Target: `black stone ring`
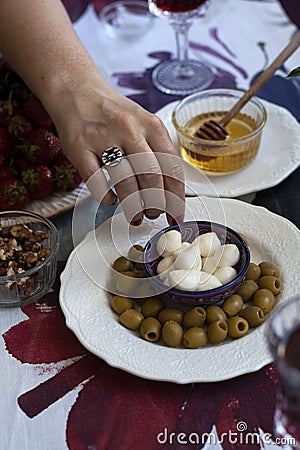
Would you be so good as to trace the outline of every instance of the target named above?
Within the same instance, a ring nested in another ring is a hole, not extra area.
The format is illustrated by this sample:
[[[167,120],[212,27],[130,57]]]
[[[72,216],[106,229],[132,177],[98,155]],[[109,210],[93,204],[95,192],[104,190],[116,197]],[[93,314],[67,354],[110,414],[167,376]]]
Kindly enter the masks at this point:
[[[117,165],[121,162],[122,158],[126,157],[125,154],[121,148],[122,147],[117,146],[113,146],[104,150],[101,157],[101,160],[104,166],[108,166],[112,167]]]

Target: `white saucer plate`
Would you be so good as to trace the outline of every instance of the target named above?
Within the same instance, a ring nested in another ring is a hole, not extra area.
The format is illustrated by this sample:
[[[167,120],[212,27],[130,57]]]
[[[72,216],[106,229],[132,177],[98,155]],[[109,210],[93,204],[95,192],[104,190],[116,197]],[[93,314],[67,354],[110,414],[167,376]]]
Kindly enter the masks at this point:
[[[238,172],[230,174],[216,176],[202,172],[190,164],[184,161],[184,166],[186,181],[186,193],[189,195],[197,195],[218,196],[232,198],[266,189],[277,185],[291,174],[300,164],[300,125],[296,119],[289,111],[284,108],[261,99],[267,111],[267,120],[263,134],[260,149],[254,161],[246,168]],[[169,132],[171,138],[179,151],[178,142],[176,132],[171,120],[172,112],[178,101],[167,104],[155,114],[161,118]]]
[[[266,338],[267,318],[265,322],[240,339],[230,340],[216,346],[209,345],[199,349],[169,348],[163,345],[150,343],[144,340],[135,333],[122,326],[110,306],[111,295],[104,289],[111,277],[111,264],[121,254],[125,254],[131,244],[126,240],[126,221],[122,214],[118,214],[87,235],[71,254],[61,278],[60,303],[68,326],[87,349],[104,360],[110,365],[147,379],[169,381],[182,384],[194,382],[213,382],[229,379],[247,373],[256,371],[271,361]],[[258,263],[264,260],[274,263],[279,269],[283,287],[282,293],[275,298],[278,305],[300,291],[300,232],[291,222],[262,208],[234,199],[220,199],[200,196],[187,199],[187,209],[186,220],[209,220],[225,224],[246,236],[250,248],[252,261]],[[140,227],[130,227],[130,242],[144,244],[155,231],[166,226],[163,217],[153,222],[145,220]]]
[[[46,218],[50,218],[70,210],[77,204],[82,201],[90,197],[90,193],[84,183],[81,183],[78,187],[73,190],[69,192],[54,192],[53,194],[46,197],[44,199],[32,201],[24,208],[28,211],[39,214]]]

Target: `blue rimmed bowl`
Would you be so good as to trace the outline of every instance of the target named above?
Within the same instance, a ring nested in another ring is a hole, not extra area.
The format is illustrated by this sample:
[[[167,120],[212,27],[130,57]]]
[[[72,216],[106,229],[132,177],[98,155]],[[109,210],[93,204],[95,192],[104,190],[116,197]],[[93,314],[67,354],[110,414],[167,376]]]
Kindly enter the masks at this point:
[[[250,263],[250,251],[245,241],[242,236],[232,229],[221,224],[205,221],[190,221],[167,227],[155,234],[146,244],[143,255],[143,265],[146,273],[155,292],[167,301],[173,303],[177,303],[189,306],[210,305],[222,302],[229,296],[233,294],[243,282]],[[233,280],[217,288],[204,291],[187,291],[171,288],[163,283],[159,278],[157,272],[157,266],[162,258],[157,251],[157,242],[161,236],[171,230],[176,230],[180,232],[182,237],[182,242],[191,242],[199,235],[210,232],[215,232],[220,240],[222,244],[235,244],[238,248],[240,253],[240,257],[239,261],[235,267],[237,274]]]

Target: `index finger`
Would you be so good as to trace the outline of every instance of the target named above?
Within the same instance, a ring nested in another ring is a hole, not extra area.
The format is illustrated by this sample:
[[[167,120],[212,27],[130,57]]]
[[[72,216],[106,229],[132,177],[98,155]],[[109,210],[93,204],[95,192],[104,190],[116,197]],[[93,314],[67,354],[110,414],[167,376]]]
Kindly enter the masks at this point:
[[[170,223],[177,222],[182,222],[185,214],[185,181],[182,160],[171,140],[168,133],[163,124],[161,127],[160,133],[154,134],[148,139],[148,143],[154,152],[162,171],[164,182],[164,189],[173,195],[166,195],[166,212],[168,216],[168,220]]]

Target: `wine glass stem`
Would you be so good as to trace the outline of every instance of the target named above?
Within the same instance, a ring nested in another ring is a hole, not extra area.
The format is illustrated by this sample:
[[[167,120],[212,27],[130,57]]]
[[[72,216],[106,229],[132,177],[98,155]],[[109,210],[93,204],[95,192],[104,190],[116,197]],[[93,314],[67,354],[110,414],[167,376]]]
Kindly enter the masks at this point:
[[[174,30],[176,39],[177,57],[178,62],[184,62],[188,60],[188,33],[190,28],[192,24],[192,20],[185,17],[180,17],[180,14],[172,14],[170,17],[170,24]]]

